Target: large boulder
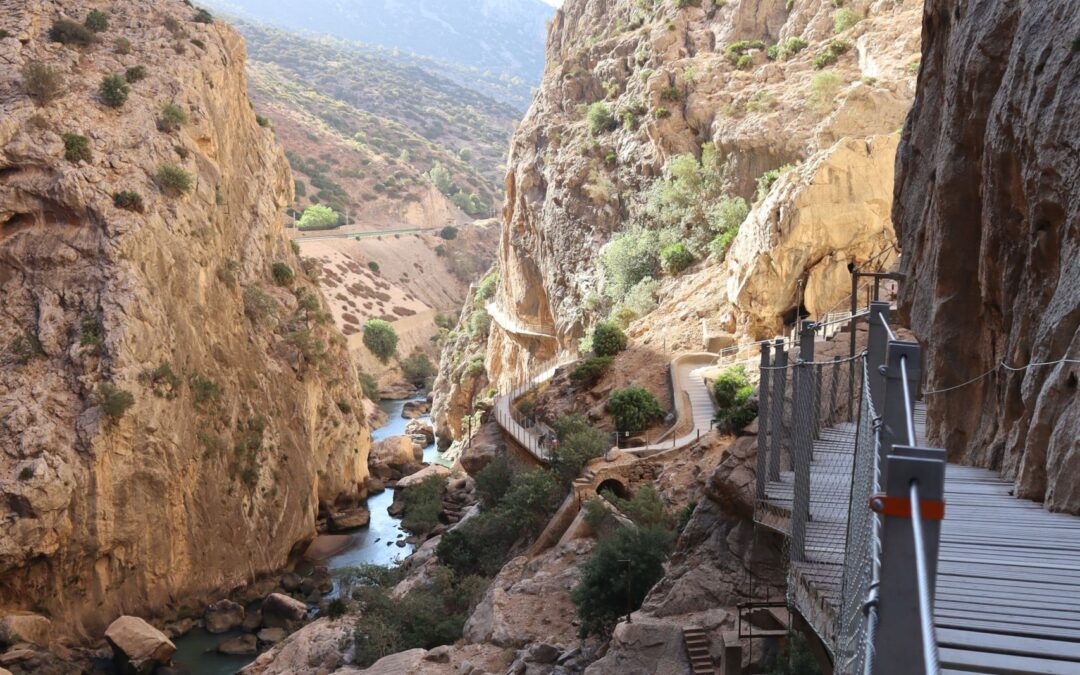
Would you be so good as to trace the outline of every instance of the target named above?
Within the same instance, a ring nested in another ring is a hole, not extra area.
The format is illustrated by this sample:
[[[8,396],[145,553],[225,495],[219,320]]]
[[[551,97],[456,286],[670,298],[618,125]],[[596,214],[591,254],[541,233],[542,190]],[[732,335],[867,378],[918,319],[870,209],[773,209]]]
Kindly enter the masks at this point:
[[[328,528],[330,532],[337,533],[354,530],[368,525],[370,521],[370,511],[364,506],[357,506],[359,507],[331,513],[329,517]]]
[[[418,457],[412,439],[408,436],[391,436],[373,444],[369,453],[368,462],[370,470],[378,475],[384,475],[384,470],[389,469],[400,470],[422,460],[422,448]]]
[[[419,484],[431,477],[436,476],[448,476],[451,470],[441,465],[433,464],[425,467],[419,471],[401,479],[397,484],[398,489],[405,489]]]
[[[416,401],[409,401],[404,404],[401,414],[403,418],[413,419],[421,417],[428,414],[431,408],[431,404],[426,400],[418,400]]]
[[[466,472],[470,475],[474,476],[488,464],[493,458],[506,454],[507,447],[501,431],[494,419],[489,418],[471,439],[465,442],[459,461]]]
[[[434,442],[435,436],[434,430],[431,424],[418,419],[414,419],[406,425],[405,432],[414,442],[420,443],[422,447],[426,447]]]
[[[49,645],[52,635],[51,621],[45,617],[37,614],[22,612],[18,612],[0,617],[0,645],[12,645],[18,643],[28,643],[45,647]]]
[[[244,634],[224,640],[217,645],[217,652],[228,655],[254,655],[257,651],[257,640],[255,635],[249,634]]]
[[[209,605],[204,614],[204,621],[206,630],[211,633],[217,634],[226,632],[242,625],[245,617],[245,610],[242,605],[227,599],[223,599]]]
[[[277,593],[271,593],[264,601],[261,608],[264,626],[283,628],[287,630],[294,630],[296,626],[304,621],[307,616],[308,608],[305,603],[285,595]]]
[[[295,675],[301,673],[338,672],[344,658],[341,644],[351,633],[352,622],[322,618],[305,626],[276,644],[240,671],[244,675]]]
[[[120,617],[110,624],[105,633],[105,637],[112,648],[116,665],[121,672],[131,675],[149,675],[158,666],[168,665],[176,651],[175,645],[160,631],[139,617],[125,615]]]

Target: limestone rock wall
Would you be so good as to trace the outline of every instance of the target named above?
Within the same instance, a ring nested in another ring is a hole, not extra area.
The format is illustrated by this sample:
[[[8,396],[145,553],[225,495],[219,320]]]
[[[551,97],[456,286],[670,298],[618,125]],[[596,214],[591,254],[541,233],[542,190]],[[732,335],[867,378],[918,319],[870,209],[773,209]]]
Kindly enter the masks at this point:
[[[923,48],[918,94],[904,130],[897,161],[897,178],[893,216],[903,247],[903,304],[915,333],[928,347],[927,387],[938,389],[960,384],[992,369],[1003,360],[1014,366],[1080,356],[1080,203],[1076,198],[1080,175],[1076,141],[1080,138],[1080,43],[1080,3],[1075,0],[1017,3],[1006,0],[966,3],[927,0],[923,16]],[[1047,508],[1080,514],[1080,406],[1076,405],[1080,366],[1075,363],[1011,372],[1002,370],[956,391],[928,397],[931,434],[949,450],[950,458],[999,469],[1016,480],[1018,496],[1045,500]]]
[[[318,504],[363,496],[368,442],[359,386],[340,337],[324,313],[325,304],[283,235],[283,209],[291,201],[292,176],[272,130],[258,125],[246,94],[244,42],[228,25],[194,23],[195,9],[183,2],[0,1],[0,24],[11,36],[0,40],[0,612],[25,608],[48,614],[61,633],[94,638],[119,614],[169,615],[282,566],[295,547],[313,536]],[[83,19],[91,8],[107,12],[109,27],[92,46],[79,47],[50,42],[47,31],[57,18]],[[57,100],[38,106],[27,96],[21,71],[30,61],[42,61],[64,78]],[[129,99],[117,109],[102,105],[97,92],[103,76],[144,65],[147,77],[132,84]],[[181,166],[194,179],[190,194],[166,195],[154,177],[163,165]],[[157,119],[169,101],[188,111],[188,122],[173,133],[158,130]],[[92,152],[90,160],[65,160],[64,133],[84,134]],[[132,405],[116,420],[104,412],[108,386],[131,395]],[[112,197],[118,191],[137,191],[146,205],[143,213],[118,209]],[[274,263],[285,263],[296,275],[292,282],[276,284],[270,272]],[[130,41],[130,53],[113,45],[120,38]]]

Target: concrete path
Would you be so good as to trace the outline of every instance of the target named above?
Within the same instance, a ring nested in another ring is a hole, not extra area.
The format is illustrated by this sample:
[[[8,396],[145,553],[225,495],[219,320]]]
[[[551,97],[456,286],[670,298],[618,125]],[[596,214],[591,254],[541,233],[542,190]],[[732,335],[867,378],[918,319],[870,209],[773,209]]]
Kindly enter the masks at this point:
[[[485,304],[485,309],[495,322],[506,332],[528,337],[555,339],[553,327],[537,325],[526,325],[514,320],[493,300]]]

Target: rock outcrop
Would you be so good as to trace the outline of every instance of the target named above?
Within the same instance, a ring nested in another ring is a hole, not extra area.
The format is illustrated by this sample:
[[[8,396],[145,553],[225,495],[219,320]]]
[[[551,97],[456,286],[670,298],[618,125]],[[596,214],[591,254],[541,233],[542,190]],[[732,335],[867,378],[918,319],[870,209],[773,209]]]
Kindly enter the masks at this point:
[[[124,615],[110,624],[105,632],[105,637],[114,652],[114,658],[121,672],[136,675],[149,675],[159,666],[169,664],[176,649],[175,645],[162,633],[140,618]]]
[[[0,39],[0,445],[0,614],[29,607],[48,614],[58,632],[95,637],[123,610],[150,617],[194,608],[285,564],[295,546],[313,537],[318,502],[363,495],[368,438],[361,412],[361,392],[339,333],[324,321],[324,302],[284,236],[284,208],[292,201],[293,179],[272,131],[259,125],[246,96],[243,41],[222,22],[196,23],[194,8],[178,0],[151,3],[7,2],[0,23],[12,37]],[[54,20],[82,20],[92,7],[108,11],[108,28],[88,46],[59,44],[47,36]],[[104,77],[130,71],[127,100],[112,108],[98,94]]]
[[[1076,146],[1080,133],[1080,6],[1075,2],[989,0],[972,6],[937,0],[927,0],[923,15],[924,39],[918,93],[903,133],[898,157],[894,220],[904,248],[902,302],[914,332],[926,346],[926,380],[928,389],[946,389],[994,371],[961,389],[928,396],[930,434],[948,450],[950,458],[997,469],[1016,480],[1017,496],[1045,500],[1046,508],[1080,514],[1080,407],[1076,402],[1080,366],[1076,362],[1012,371],[996,366],[1002,362],[1014,367],[1080,357],[1080,203],[1076,198],[1080,175]]]

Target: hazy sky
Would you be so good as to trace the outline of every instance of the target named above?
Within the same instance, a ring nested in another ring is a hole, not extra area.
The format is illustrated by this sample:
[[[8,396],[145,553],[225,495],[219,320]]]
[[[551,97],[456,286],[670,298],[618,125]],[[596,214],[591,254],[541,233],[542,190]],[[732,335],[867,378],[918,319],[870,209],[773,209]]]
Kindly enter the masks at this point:
[[[563,0],[542,0],[546,3],[555,7],[560,7],[562,3],[563,5]]]

